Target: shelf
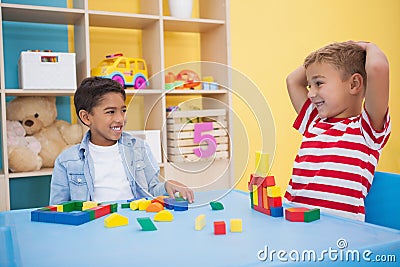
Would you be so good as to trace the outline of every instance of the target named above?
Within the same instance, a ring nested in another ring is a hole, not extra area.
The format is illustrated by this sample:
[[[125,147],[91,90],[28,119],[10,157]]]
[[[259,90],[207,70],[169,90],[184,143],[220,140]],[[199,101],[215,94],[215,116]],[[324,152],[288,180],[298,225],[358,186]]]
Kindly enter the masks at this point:
[[[89,17],[89,26],[104,27],[116,28],[137,29],[143,29],[157,22],[159,17],[152,15],[136,14],[117,12],[97,11],[91,10],[88,11]]]
[[[27,172],[11,173],[9,174],[9,178],[19,178],[30,177],[45,176],[52,175],[53,169],[54,168],[44,168],[38,171]]]
[[[133,89],[125,89],[126,95],[153,95],[162,94],[166,91],[163,90],[155,89],[141,89],[137,90]]]
[[[225,24],[225,21],[221,20],[205,19],[178,19],[174,17],[166,16],[163,17],[164,23],[164,30],[166,31],[181,32],[195,32],[200,33],[209,31],[213,29],[221,26]]]
[[[10,4],[2,3],[1,5],[2,15],[3,21],[31,22],[38,23],[63,24],[74,24],[81,18],[83,18],[84,10],[80,9],[62,8],[56,7],[38,6],[34,6],[14,4]]]
[[[28,89],[30,90],[18,89],[6,89],[5,92],[6,96],[73,96],[75,92],[75,90],[38,90],[34,90]]]
[[[218,90],[175,90],[167,91],[167,95],[209,95],[222,94],[226,94],[228,91],[225,89],[220,89]]]

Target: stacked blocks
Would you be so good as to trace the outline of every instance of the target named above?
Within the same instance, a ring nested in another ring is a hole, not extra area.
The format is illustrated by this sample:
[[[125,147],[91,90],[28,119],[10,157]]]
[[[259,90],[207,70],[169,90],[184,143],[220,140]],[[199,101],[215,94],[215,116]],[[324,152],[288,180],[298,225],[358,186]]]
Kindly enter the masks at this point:
[[[320,219],[320,209],[311,209],[300,207],[292,207],[294,208],[289,208],[285,209],[285,216],[286,220],[294,222],[311,222]]]
[[[248,187],[250,194],[251,208],[262,213],[269,215],[273,217],[283,217],[282,197],[280,188],[276,185],[274,176],[267,175],[269,167],[268,162],[268,154],[256,152],[256,170],[255,174],[251,174],[250,179],[248,183]]]
[[[188,210],[188,201],[182,198],[164,198],[164,200],[165,208],[168,209],[176,211],[183,211]]]
[[[87,204],[83,201],[68,201],[56,206],[50,206],[35,210],[31,212],[31,221],[44,222],[61,224],[76,225],[80,225],[103,216],[117,211],[117,204],[113,204],[99,205],[94,206],[93,203]],[[87,205],[94,207],[83,210]]]

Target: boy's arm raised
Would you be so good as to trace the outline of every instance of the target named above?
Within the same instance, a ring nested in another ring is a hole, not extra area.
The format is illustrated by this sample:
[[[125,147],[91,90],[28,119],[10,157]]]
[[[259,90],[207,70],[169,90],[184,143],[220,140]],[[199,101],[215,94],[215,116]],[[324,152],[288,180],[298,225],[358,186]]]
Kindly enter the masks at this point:
[[[306,101],[308,97],[307,96],[308,92],[307,87],[308,83],[307,81],[306,74],[304,66],[300,66],[287,76],[286,81],[288,91],[292,104],[298,114],[300,112],[302,107]]]
[[[356,43],[366,51],[366,60],[365,67],[367,75],[367,79],[365,101],[365,108],[370,117],[372,125],[375,130],[382,130],[385,122],[385,115],[388,109],[389,91],[389,66],[388,61],[384,53],[373,43],[361,42]]]

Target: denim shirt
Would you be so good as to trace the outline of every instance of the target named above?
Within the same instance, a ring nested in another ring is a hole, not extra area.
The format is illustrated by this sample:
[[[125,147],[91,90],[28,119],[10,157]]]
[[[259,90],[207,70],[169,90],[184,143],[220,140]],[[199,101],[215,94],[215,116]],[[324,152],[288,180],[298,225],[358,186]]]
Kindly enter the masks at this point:
[[[56,159],[51,180],[50,201],[50,205],[54,205],[63,202],[73,200],[89,201],[94,199],[94,165],[88,149],[90,136],[90,131],[88,131],[80,144],[75,145],[63,151]],[[135,198],[157,196],[166,194],[165,183],[159,181],[158,176],[160,172],[158,164],[155,160],[147,143],[124,132],[118,142],[118,146],[121,156],[125,172],[133,194]]]

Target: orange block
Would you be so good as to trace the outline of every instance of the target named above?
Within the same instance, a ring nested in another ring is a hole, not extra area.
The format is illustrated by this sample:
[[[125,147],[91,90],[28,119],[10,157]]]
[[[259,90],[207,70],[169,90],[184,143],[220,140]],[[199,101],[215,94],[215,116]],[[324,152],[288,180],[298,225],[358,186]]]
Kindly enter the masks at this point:
[[[152,203],[146,208],[146,212],[158,212],[164,209],[164,206],[160,203],[158,202],[154,202]]]

